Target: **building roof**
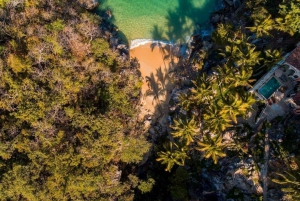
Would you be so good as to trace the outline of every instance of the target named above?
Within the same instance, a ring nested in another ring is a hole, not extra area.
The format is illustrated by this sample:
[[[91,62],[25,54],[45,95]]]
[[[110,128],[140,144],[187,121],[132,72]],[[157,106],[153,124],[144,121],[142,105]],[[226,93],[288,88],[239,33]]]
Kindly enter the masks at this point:
[[[291,65],[299,70],[300,70],[300,46],[297,46],[291,53],[287,58],[285,61],[287,63]]]
[[[292,98],[295,104],[298,104],[296,105],[300,106],[300,91],[298,91]]]

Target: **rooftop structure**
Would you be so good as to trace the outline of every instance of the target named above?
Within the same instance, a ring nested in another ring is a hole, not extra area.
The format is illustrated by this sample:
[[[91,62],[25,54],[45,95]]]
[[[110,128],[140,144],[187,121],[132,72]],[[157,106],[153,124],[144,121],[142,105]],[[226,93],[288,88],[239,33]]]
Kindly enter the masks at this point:
[[[300,71],[300,46],[297,46],[290,54],[286,59],[285,62],[291,67],[296,69],[294,70],[296,70]]]

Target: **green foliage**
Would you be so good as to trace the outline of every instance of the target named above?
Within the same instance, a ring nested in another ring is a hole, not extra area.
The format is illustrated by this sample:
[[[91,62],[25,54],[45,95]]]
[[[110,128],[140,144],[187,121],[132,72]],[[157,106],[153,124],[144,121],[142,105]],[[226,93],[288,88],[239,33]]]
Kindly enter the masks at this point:
[[[17,56],[16,56],[12,54],[10,54],[7,59],[8,66],[11,68],[14,73],[18,73],[23,72],[30,70],[31,70],[31,62],[27,59],[22,59]]]
[[[287,198],[291,200],[300,200],[300,191],[299,172],[295,171],[291,172],[285,172],[284,174],[280,173],[276,173],[279,177],[279,179],[272,179],[272,181],[283,186],[282,187],[281,189],[283,193],[284,192]]]
[[[143,194],[151,191],[154,184],[155,184],[155,180],[151,178],[148,178],[147,181],[140,181],[140,185],[139,183],[138,188]]]
[[[221,110],[216,103],[212,105],[211,105],[208,107],[207,107],[203,116],[204,119],[206,123],[205,126],[208,129],[212,132],[215,133],[219,133],[227,128],[231,126],[231,121],[227,116],[226,114],[222,113],[221,114]]]
[[[177,119],[179,120],[174,120],[174,125],[169,126],[173,129],[172,136],[176,138],[179,138],[179,141],[184,143],[188,146],[191,142],[195,142],[194,141],[193,137],[197,135],[199,132],[199,127],[197,126],[197,122],[193,119],[195,118],[192,118],[188,120]]]
[[[1,45],[0,46],[0,54],[2,54],[2,53],[5,49],[5,47]]]
[[[198,141],[197,144],[201,147],[197,147],[196,149],[202,152],[204,152],[204,157],[207,158],[212,158],[212,159],[214,162],[214,164],[217,164],[219,158],[221,157],[225,157],[226,155],[223,150],[225,147],[222,143],[222,137],[220,134],[219,136],[212,138],[208,138],[203,142]]]
[[[164,151],[161,151],[156,154],[158,154],[158,158],[156,160],[161,162],[161,164],[165,164],[167,166],[165,169],[165,171],[169,171],[170,172],[173,166],[176,164],[183,167],[185,159],[189,158],[186,153],[186,151],[187,147],[183,146],[182,147],[174,143],[170,142],[163,145]]]
[[[65,25],[63,21],[64,20],[58,19],[55,21],[54,21],[48,25],[46,25],[46,28],[50,31],[62,31],[64,29]]]
[[[274,29],[275,27],[275,23],[272,17],[264,7],[257,7],[254,11],[251,17],[252,17],[254,22],[254,26],[252,27],[248,27],[248,29],[252,32],[256,33],[256,36],[257,38],[265,36],[271,36],[270,31]]]
[[[140,162],[143,158],[143,153],[145,153],[149,150],[150,146],[150,144],[144,139],[143,138],[141,139],[129,137],[127,137],[123,140],[122,147],[121,159],[123,162],[130,163],[136,163]]]
[[[4,7],[4,13],[12,12],[16,16],[24,16],[24,18],[1,15],[5,23],[0,23],[0,29],[5,31],[5,37],[1,38],[1,51],[5,50],[5,55],[0,53],[0,111],[0,200],[105,200],[110,199],[133,200],[134,191],[140,188],[142,192],[149,192],[154,184],[154,180],[150,179],[144,181],[137,179],[135,165],[139,163],[148,151],[150,146],[143,135],[143,131],[135,126],[131,119],[136,119],[137,111],[132,100],[138,96],[140,85],[137,69],[127,61],[116,61],[117,53],[113,53],[105,39],[101,38],[101,32],[99,28],[100,19],[89,13],[79,6],[77,1],[68,2],[64,1],[52,1],[26,0],[24,6],[16,6]],[[84,30],[80,25],[88,23]],[[120,76],[120,67],[125,74]],[[112,63],[115,71],[110,70]]]
[[[109,49],[109,45],[107,41],[105,39],[101,38],[96,38],[98,39],[93,40],[91,44],[91,47],[92,51],[98,59],[102,62],[103,62],[109,66],[112,66],[114,61],[115,57],[111,50]]]
[[[5,5],[11,1],[9,0],[0,0],[0,8],[4,8]]]
[[[284,3],[280,5],[279,14],[282,15],[278,18],[276,18],[277,25],[277,29],[283,31],[287,32],[292,35],[296,34],[294,33],[299,33],[300,29],[300,5],[299,1],[295,0],[291,0],[291,1],[284,2]]]
[[[189,172],[185,169],[181,167],[179,167],[178,169],[177,167],[175,174],[170,178],[171,182],[170,191],[173,199],[176,200],[188,200],[187,179],[188,181],[189,176]]]

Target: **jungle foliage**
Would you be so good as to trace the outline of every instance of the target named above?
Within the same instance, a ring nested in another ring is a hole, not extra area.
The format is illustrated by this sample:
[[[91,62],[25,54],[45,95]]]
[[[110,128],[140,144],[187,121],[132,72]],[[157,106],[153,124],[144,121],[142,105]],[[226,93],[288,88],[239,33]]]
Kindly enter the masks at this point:
[[[75,1],[3,0],[0,3],[0,187],[0,194],[1,200],[106,200],[118,199],[123,200],[132,200],[134,195],[134,188],[147,193],[155,182],[153,179],[141,180],[136,176],[135,166],[143,159],[143,155],[149,150],[149,144],[133,120],[136,116],[137,110],[135,106],[139,93],[141,80],[138,76],[137,65],[133,62],[122,60],[118,51],[110,50],[109,39],[105,35],[100,27],[102,19],[98,16],[87,11]]]

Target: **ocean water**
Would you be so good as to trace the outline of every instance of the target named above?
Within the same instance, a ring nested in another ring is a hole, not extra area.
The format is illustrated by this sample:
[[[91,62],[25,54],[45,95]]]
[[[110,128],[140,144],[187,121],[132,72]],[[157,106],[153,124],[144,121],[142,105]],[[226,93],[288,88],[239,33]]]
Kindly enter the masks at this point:
[[[203,28],[208,28],[207,22],[210,14],[214,9],[216,5],[216,0],[100,0],[100,5],[97,11],[98,13],[102,13],[107,9],[111,9],[113,18],[109,19],[120,29],[120,34],[127,42],[136,39],[143,39],[166,40],[176,42],[185,42],[190,35],[193,34],[196,29]]]

